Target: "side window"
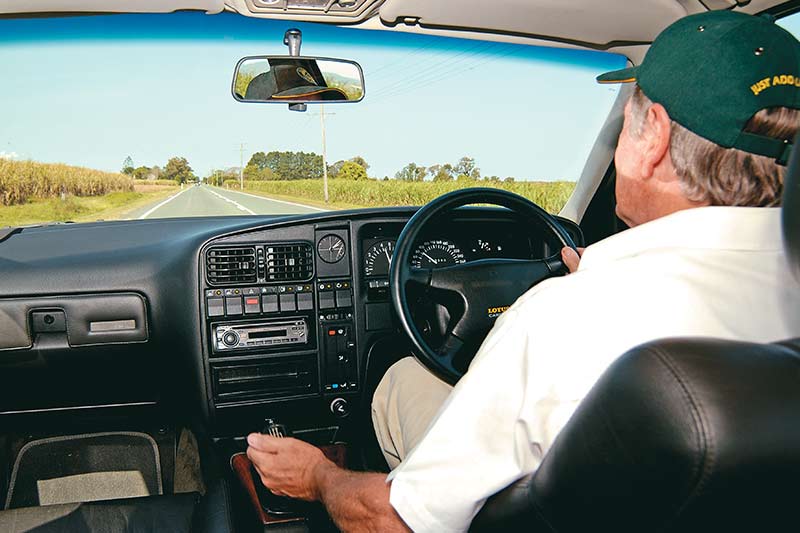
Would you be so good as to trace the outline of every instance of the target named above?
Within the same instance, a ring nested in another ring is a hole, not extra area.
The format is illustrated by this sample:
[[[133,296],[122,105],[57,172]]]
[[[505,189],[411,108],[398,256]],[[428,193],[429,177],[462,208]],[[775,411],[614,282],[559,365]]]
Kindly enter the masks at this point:
[[[786,29],[792,33],[796,38],[800,39],[800,12],[797,12],[778,21],[778,24]]]

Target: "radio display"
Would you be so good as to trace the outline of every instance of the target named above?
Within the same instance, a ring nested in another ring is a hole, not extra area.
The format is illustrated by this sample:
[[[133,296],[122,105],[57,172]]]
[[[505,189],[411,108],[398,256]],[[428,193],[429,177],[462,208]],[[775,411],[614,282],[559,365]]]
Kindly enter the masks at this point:
[[[288,333],[284,328],[283,330],[270,330],[256,331],[248,332],[248,338],[251,339],[267,338],[278,337],[286,337]]]

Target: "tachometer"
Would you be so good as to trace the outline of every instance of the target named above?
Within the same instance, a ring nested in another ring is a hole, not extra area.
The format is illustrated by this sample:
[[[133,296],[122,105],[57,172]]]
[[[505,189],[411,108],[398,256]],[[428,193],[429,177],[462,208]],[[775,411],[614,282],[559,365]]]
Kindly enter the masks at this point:
[[[413,255],[411,261],[412,266],[416,268],[433,268],[465,263],[466,261],[463,253],[455,244],[447,240],[429,240],[418,246]]]
[[[365,254],[364,263],[364,269],[365,276],[373,277],[374,276],[388,276],[390,264],[394,249],[395,242],[390,240],[383,240],[372,245]]]

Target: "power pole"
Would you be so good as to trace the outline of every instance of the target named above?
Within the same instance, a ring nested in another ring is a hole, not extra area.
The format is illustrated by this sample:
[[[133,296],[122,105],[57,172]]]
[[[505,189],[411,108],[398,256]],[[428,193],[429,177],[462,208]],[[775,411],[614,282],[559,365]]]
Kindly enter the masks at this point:
[[[324,199],[325,203],[329,203],[328,178],[326,148],[326,139],[325,116],[335,115],[335,113],[326,113],[325,111],[324,104],[321,104],[319,114],[321,122],[322,146],[323,170],[323,179]]]

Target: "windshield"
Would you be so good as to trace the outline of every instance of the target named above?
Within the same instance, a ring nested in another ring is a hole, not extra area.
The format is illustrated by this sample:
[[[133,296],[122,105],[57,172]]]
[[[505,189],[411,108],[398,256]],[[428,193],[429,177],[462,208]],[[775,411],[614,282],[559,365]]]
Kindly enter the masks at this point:
[[[0,20],[0,67],[5,76],[0,88],[0,226],[50,222],[198,216],[300,213],[367,206],[420,205],[441,194],[461,187],[494,186],[516,191],[555,213],[566,203],[619,88],[595,84],[595,75],[625,65],[625,58],[613,54],[511,44],[248,18],[232,14],[208,15],[186,12],[166,15],[124,15]],[[306,112],[289,111],[287,104],[241,103],[232,98],[231,85],[235,64],[246,55],[285,55],[284,31],[295,26],[303,32],[302,54],[353,60],[362,65],[365,82],[364,99],[357,103],[309,105]]]

